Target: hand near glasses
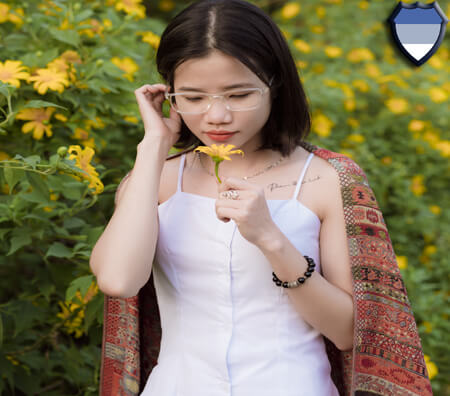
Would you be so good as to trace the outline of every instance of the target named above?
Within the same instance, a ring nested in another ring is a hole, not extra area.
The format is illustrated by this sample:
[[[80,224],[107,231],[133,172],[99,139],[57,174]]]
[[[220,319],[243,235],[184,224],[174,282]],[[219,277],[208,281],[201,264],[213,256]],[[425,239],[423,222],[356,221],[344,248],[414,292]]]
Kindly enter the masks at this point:
[[[263,188],[246,180],[233,177],[227,177],[218,186],[219,197],[215,203],[215,209],[219,220],[226,222],[232,219],[236,224],[242,236],[250,242],[259,247],[266,246],[273,238],[279,230],[273,220],[267,204]],[[237,199],[226,198],[222,194],[229,190],[233,190],[237,191],[239,195]]]
[[[164,117],[162,110],[162,105],[165,99],[164,94],[167,85],[161,84],[154,84],[152,85],[146,84],[134,91],[144,125],[145,134],[144,139],[148,137],[159,137],[166,142],[171,148],[179,138],[181,127],[181,117],[174,109],[170,108],[170,118]]]

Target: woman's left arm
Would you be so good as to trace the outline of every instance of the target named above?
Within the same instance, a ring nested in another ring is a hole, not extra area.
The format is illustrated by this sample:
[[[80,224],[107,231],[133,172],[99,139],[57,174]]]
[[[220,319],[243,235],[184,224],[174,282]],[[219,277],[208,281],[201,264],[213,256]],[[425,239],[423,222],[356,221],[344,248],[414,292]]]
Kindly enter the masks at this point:
[[[320,260],[323,276],[318,271],[314,271],[311,277],[297,288],[289,288],[285,289],[293,304],[304,320],[333,342],[337,348],[343,351],[352,349],[353,343],[354,313],[352,290],[352,279],[346,233],[342,198],[338,174],[333,168],[329,168],[324,179],[327,191],[322,198],[327,201],[322,203],[324,208],[319,240],[320,252]],[[259,247],[270,262],[278,278],[283,281],[293,281],[304,274],[307,268],[307,261],[303,256],[276,225],[275,230],[264,240],[269,241]]]

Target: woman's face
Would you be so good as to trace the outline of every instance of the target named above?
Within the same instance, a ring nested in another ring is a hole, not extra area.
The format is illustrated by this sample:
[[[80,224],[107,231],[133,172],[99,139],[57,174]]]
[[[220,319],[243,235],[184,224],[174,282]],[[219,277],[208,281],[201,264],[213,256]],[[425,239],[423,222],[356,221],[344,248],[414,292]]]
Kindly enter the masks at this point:
[[[208,112],[201,114],[180,114],[186,125],[192,132],[204,145],[221,144],[232,144],[246,152],[253,152],[261,143],[261,136],[260,132],[270,115],[271,105],[270,92],[268,89],[262,96],[261,104],[255,109],[243,111],[231,111],[227,109],[224,101],[214,98]],[[181,92],[194,89],[199,92],[206,93],[220,94],[230,90],[229,86],[241,85],[245,88],[265,88],[266,86],[253,72],[237,59],[216,50],[205,57],[187,60],[177,67],[174,74],[174,92]],[[213,130],[235,132],[231,137],[224,141],[216,141],[205,133]]]

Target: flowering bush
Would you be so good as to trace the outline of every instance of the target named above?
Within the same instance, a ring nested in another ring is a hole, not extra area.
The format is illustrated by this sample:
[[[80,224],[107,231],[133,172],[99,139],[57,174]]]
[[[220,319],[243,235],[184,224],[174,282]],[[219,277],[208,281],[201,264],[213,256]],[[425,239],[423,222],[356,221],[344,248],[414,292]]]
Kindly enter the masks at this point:
[[[144,135],[133,91],[142,84],[160,82],[155,69],[155,52],[166,21],[186,5],[182,0],[90,0],[80,1],[52,0],[29,0],[22,2],[0,0],[0,191],[0,341],[0,394],[93,395],[98,393],[103,298],[88,265],[91,250],[112,215],[114,194],[121,177],[133,167],[137,145]],[[313,125],[309,139],[312,143],[350,156],[365,170],[385,217],[420,331],[434,394],[443,396],[448,390],[448,311],[448,237],[449,211],[445,204],[449,152],[448,127],[448,39],[431,59],[419,68],[408,62],[392,43],[388,25],[384,23],[393,7],[382,0],[349,2],[337,0],[279,2],[253,1],[270,12],[288,39],[311,104]]]

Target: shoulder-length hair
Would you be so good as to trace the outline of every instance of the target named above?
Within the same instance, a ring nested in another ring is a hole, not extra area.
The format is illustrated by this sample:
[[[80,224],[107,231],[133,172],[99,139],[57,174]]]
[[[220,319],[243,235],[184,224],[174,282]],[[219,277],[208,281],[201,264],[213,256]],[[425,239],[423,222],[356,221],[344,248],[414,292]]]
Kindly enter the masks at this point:
[[[280,30],[271,18],[256,6],[242,0],[202,0],[192,4],[178,14],[168,25],[162,35],[156,58],[158,71],[173,92],[175,69],[186,60],[204,57],[214,50],[218,50],[237,59],[245,65],[267,85],[273,76],[270,90],[272,99],[271,113],[262,130],[262,144],[257,150],[270,149],[279,151],[283,156],[287,156],[298,147],[310,132],[311,120],[307,99],[299,77],[297,69],[287,43]],[[180,136],[174,147],[178,149],[183,149],[204,144],[182,123]]]

